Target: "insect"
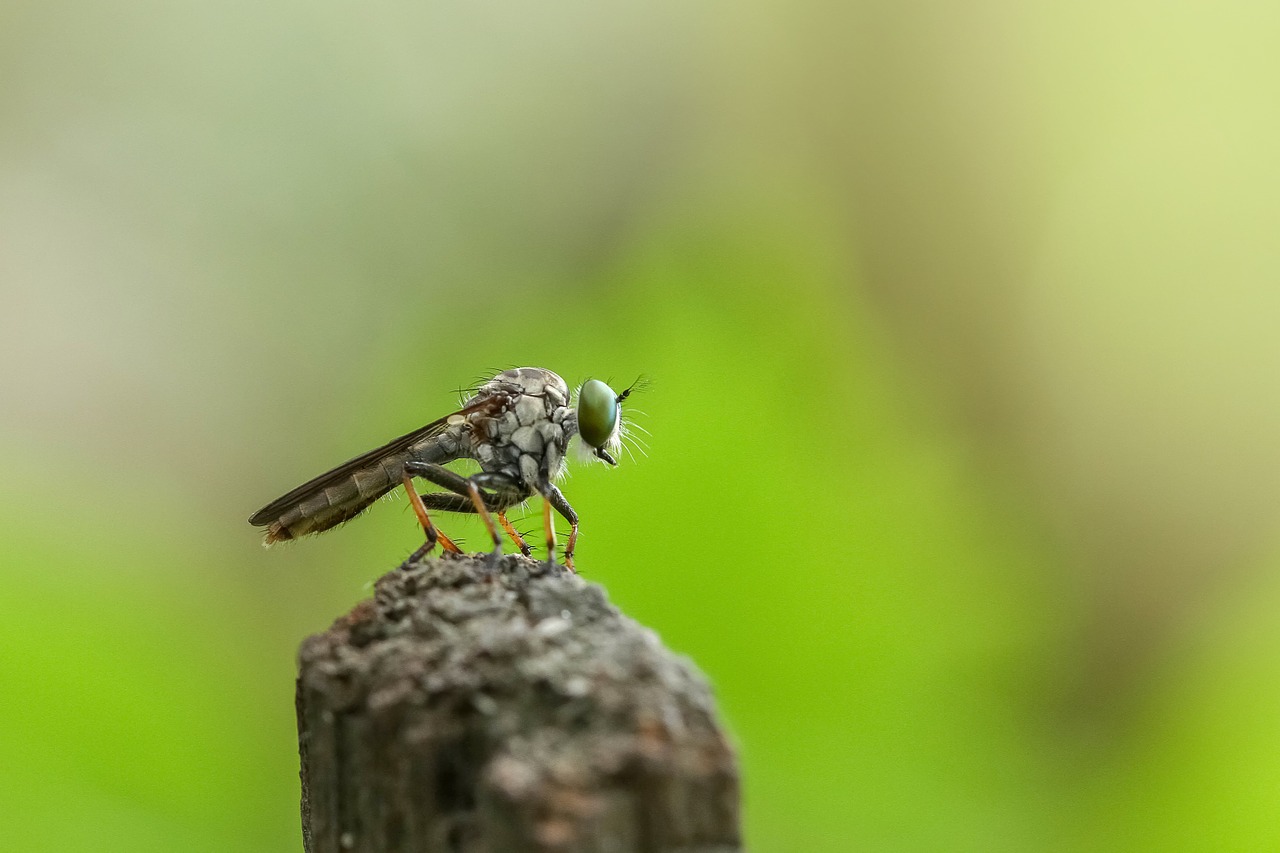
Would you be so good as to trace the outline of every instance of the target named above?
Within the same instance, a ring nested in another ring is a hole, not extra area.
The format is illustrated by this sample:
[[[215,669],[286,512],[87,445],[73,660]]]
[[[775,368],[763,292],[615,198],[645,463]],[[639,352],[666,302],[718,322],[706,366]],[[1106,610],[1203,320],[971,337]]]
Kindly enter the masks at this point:
[[[559,375],[539,367],[507,369],[478,387],[459,410],[355,458],[295,488],[250,516],[250,524],[266,528],[264,539],[266,545],[328,530],[359,515],[380,497],[403,485],[427,540],[410,559],[424,555],[438,543],[447,551],[462,551],[432,523],[430,512],[478,513],[492,539],[495,556],[502,551],[501,527],[526,557],[532,549],[506,518],[506,511],[536,495],[542,496],[548,560],[553,562],[556,544],[552,507],[569,523],[571,529],[564,551],[565,564],[571,571],[579,526],[577,514],[554,482],[564,473],[566,452],[573,437],[580,437],[590,455],[614,467],[625,432],[621,406],[640,382],[618,393],[601,380],[589,379],[578,388],[576,406],[571,406],[569,388]],[[475,459],[482,470],[467,477],[442,466],[456,459]],[[419,494],[412,480],[417,476],[447,490]]]

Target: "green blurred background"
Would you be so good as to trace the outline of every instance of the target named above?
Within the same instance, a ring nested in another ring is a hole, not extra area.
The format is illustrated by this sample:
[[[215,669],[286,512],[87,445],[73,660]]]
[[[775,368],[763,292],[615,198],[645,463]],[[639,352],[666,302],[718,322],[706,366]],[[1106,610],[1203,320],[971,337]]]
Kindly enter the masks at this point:
[[[1280,442],[1280,50],[1280,5],[1257,3],[782,2],[191,2],[8,0],[0,11],[0,569],[0,802],[5,850],[272,851],[300,849],[292,684],[295,646],[369,593],[369,583],[420,543],[403,499],[324,537],[265,552],[244,518],[296,482],[450,410],[458,389],[495,368],[531,363],[580,379],[654,377],[635,402],[651,453],[613,469],[580,465],[564,487],[583,518],[580,571],[709,674],[742,752],[747,837],[754,851],[1280,850]],[[446,531],[478,543],[476,525],[451,520]]]

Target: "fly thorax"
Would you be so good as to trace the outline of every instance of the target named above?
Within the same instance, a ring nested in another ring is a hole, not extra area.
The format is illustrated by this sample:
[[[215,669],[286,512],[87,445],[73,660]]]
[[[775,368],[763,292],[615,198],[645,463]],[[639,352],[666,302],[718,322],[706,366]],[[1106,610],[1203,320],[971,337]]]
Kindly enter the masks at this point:
[[[514,411],[508,410],[492,421],[489,438],[494,442],[500,444],[509,443],[516,430],[519,428],[520,424]]]
[[[553,445],[563,454],[567,446],[567,437],[571,434],[566,431],[561,424],[551,421],[547,421],[535,427],[545,445]]]
[[[521,426],[529,426],[547,418],[549,414],[547,408],[547,403],[544,398],[527,395],[521,395],[514,408],[515,417]]]
[[[438,441],[439,446],[444,455],[452,457],[459,454],[462,443],[462,433],[458,430],[451,430],[442,435]]]
[[[520,426],[512,435],[511,442],[524,453],[539,455],[543,453],[546,441],[541,427],[548,424]]]
[[[532,489],[536,490],[537,486],[541,479],[541,456],[535,458],[534,456],[526,454],[520,457],[519,462],[519,467],[521,479]]]

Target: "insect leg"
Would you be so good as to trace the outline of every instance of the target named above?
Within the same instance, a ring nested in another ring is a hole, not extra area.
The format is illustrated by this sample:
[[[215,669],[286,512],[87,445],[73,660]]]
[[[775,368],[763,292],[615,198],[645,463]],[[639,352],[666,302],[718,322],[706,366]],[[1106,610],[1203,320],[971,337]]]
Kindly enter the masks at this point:
[[[402,478],[403,485],[426,537],[426,543],[411,556],[411,561],[428,553],[438,540],[445,550],[458,553],[461,549],[433,525],[421,498],[413,484],[407,468]]]
[[[422,502],[429,512],[434,513],[443,512],[465,514],[474,514],[475,510],[468,496],[459,495],[451,492],[423,492],[421,496]]]
[[[493,553],[495,559],[502,554],[502,536],[494,524],[493,519],[477,486],[473,480],[467,480],[468,493],[477,512],[480,516],[492,538],[494,544]]]
[[[550,502],[544,498],[543,511],[544,529],[546,534],[547,550],[547,564],[554,564],[555,560],[556,537],[555,532],[554,519],[552,515]]]
[[[540,486],[540,491],[544,498],[544,522],[547,529],[549,540],[549,560],[553,551],[555,542],[554,535],[554,527],[550,510],[553,506],[571,525],[571,530],[564,553],[566,567],[572,571],[576,572],[573,562],[573,558],[579,527],[578,516],[559,489],[553,483],[545,482]]]
[[[531,556],[533,550],[507,518],[505,509],[499,509],[499,506],[506,507],[524,500],[527,496],[525,492],[516,482],[506,479],[496,483],[499,489],[498,500],[486,499],[487,504],[501,526],[524,556]],[[420,496],[428,511],[441,511],[459,513],[475,513],[476,509],[468,494],[460,494],[452,492],[429,492]],[[483,479],[486,475],[476,475],[480,485],[485,488],[491,484]]]
[[[494,544],[494,555],[501,554],[502,538],[494,524],[492,516],[476,482],[481,475],[471,478],[465,478],[448,469],[436,464],[414,461],[405,463],[406,476],[411,475],[418,476],[455,493],[469,497],[475,512],[479,514],[489,533]]]
[[[506,517],[505,511],[496,513],[498,521],[509,536],[517,546],[524,556],[529,557],[532,555],[532,549],[520,534],[513,527]]]

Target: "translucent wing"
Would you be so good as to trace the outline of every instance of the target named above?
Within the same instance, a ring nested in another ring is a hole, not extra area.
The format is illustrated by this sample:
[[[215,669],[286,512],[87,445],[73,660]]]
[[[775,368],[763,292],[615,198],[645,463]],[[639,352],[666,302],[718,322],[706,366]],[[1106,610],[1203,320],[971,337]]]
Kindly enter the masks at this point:
[[[306,482],[266,505],[248,518],[251,525],[269,527],[267,542],[278,541],[325,530],[358,514],[380,496],[398,485],[404,462],[412,455],[422,455],[423,445],[446,430],[452,421],[501,404],[494,399],[480,399],[455,412],[352,459]],[[433,461],[446,461],[441,454],[426,454],[442,457]]]

